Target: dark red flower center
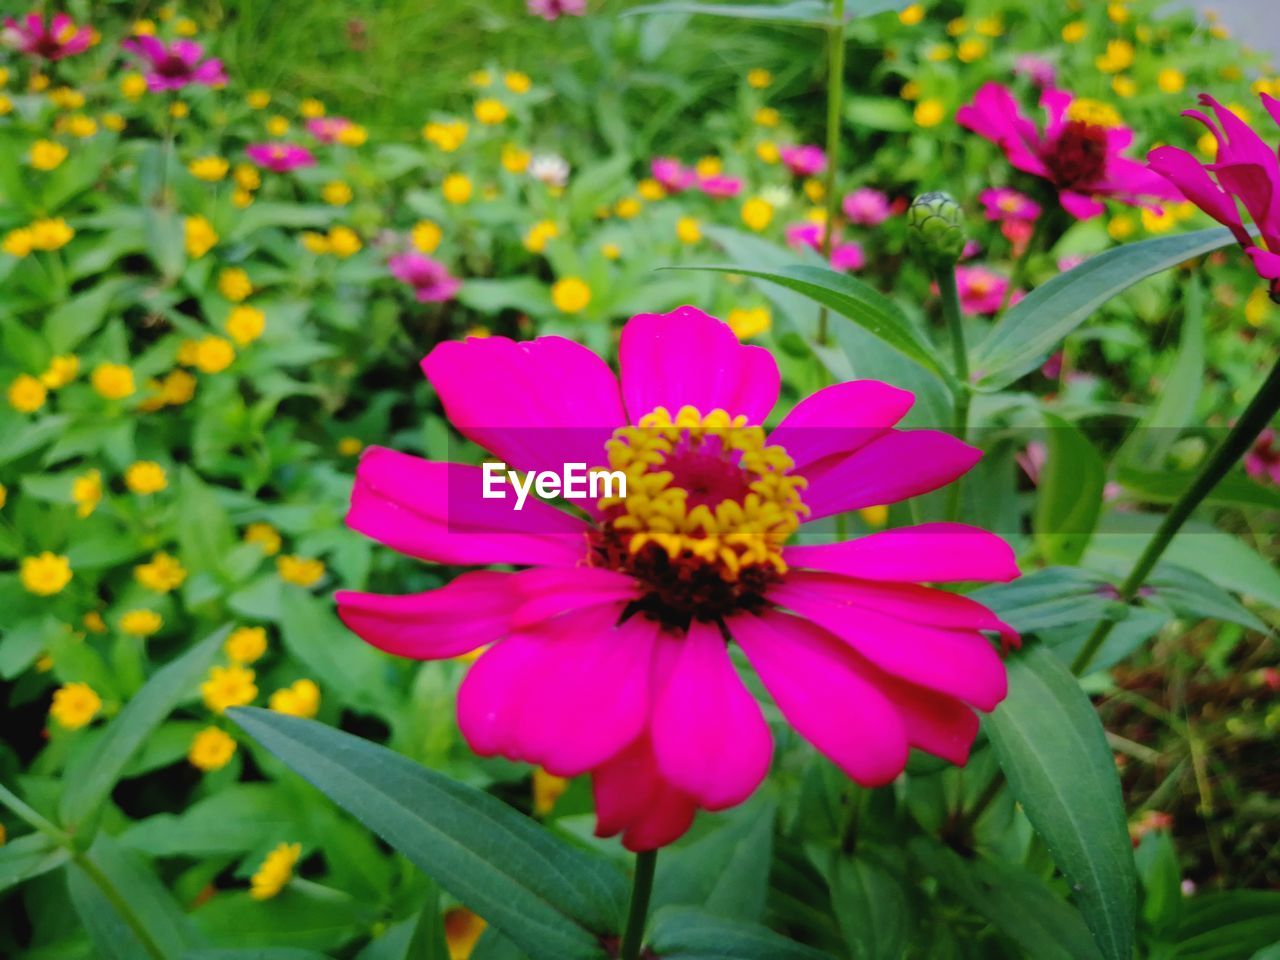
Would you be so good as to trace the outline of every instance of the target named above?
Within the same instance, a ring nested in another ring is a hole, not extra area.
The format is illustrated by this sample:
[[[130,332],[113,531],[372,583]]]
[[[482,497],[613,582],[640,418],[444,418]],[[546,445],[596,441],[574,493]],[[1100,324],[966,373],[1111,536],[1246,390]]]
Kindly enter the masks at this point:
[[[1102,179],[1105,173],[1107,152],[1107,131],[1101,127],[1079,121],[1067,121],[1055,142],[1049,146],[1042,158],[1059,187],[1074,189],[1088,186]]]
[[[156,73],[168,79],[178,79],[190,76],[192,71],[188,63],[175,53],[169,53],[156,63],[155,68]]]

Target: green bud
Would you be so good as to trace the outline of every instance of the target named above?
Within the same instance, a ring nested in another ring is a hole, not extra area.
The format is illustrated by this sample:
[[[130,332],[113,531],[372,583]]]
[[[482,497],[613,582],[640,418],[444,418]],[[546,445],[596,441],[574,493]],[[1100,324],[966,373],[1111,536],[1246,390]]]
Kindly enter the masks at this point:
[[[927,258],[936,261],[953,263],[959,260],[967,241],[963,212],[957,201],[946,192],[934,191],[919,195],[910,206],[908,217],[914,243]]]

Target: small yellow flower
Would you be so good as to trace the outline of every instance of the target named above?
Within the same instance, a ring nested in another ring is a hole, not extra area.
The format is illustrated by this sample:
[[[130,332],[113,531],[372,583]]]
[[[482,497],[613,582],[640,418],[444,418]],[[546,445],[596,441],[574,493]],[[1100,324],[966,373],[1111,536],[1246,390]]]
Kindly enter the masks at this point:
[[[289,130],[289,122],[287,118],[278,115],[274,115],[268,119],[265,125],[267,131],[270,136],[278,138],[286,135]]]
[[[275,691],[269,698],[268,705],[272,711],[307,719],[314,718],[319,710],[321,695],[318,686],[309,679],[303,678],[284,688]]]
[[[158,632],[164,624],[161,616],[152,610],[142,609],[135,609],[127,612],[120,617],[119,624],[122,632],[133,636],[146,637]]]
[[[772,141],[763,141],[756,146],[756,153],[758,158],[763,162],[770,165],[777,164],[780,158],[780,151],[776,143]]]
[[[54,390],[60,389],[73,381],[79,373],[80,359],[73,354],[56,355],[51,359],[48,367],[40,376],[41,383],[48,388]]]
[[[254,289],[251,281],[246,271],[238,267],[227,267],[220,272],[217,283],[218,289],[224,298],[234,303],[240,303],[246,299],[252,294]]]
[[[471,181],[464,173],[451,173],[444,178],[441,188],[444,199],[451,204],[459,205],[467,203],[472,196],[473,188]]]
[[[57,107],[64,110],[77,110],[83,107],[85,103],[85,97],[83,93],[72,88],[63,86],[50,90],[47,94],[48,99]]]
[[[337,444],[337,451],[342,456],[348,457],[358,455],[362,450],[364,445],[359,438],[351,436],[345,436],[340,438]]]
[[[303,587],[310,587],[316,584],[324,577],[326,570],[324,563],[320,559],[302,557],[295,555],[283,555],[276,558],[276,563],[279,576],[287,583]]]
[[[304,118],[311,119],[322,117],[326,114],[325,104],[316,98],[306,98],[299,104],[299,112]]]
[[[816,178],[808,178],[803,182],[802,189],[807,199],[812,203],[816,204],[821,203],[825,199],[826,189],[825,184],[820,180]]]
[[[539,766],[534,771],[532,777],[533,811],[537,816],[545,816],[553,810],[556,802],[565,792],[569,785],[570,780],[549,773]]]
[[[136,73],[128,73],[121,79],[120,90],[123,96],[130,101],[135,101],[141,98],[147,91],[147,81],[143,75]]]
[[[237,664],[212,667],[206,681],[202,683],[200,689],[203,701],[207,708],[216,713],[220,714],[230,707],[247,705],[256,698],[258,690],[255,684],[255,671]]]
[[[234,308],[231,312],[226,323],[227,333],[238,346],[246,346],[260,337],[265,329],[265,315],[262,310],[251,306],[243,305]]]
[[[281,548],[282,540],[277,530],[269,524],[260,522],[248,524],[243,535],[244,542],[258,544],[266,556],[275,556]]]
[[[521,94],[527,93],[531,88],[532,83],[528,75],[520,71],[509,71],[504,74],[504,83],[507,88],[514,93]]]
[[[763,89],[768,87],[773,81],[773,75],[767,69],[761,68],[754,68],[747,73],[747,82],[749,86],[755,89]]]
[[[20,374],[10,383],[7,395],[9,404],[16,410],[22,413],[32,413],[38,411],[45,403],[48,391],[44,384],[37,378],[28,374]]]
[[[988,48],[987,42],[981,38],[969,37],[959,43],[956,50],[957,59],[966,64],[976,62],[986,55]]]
[[[625,197],[615,205],[614,212],[620,219],[632,219],[640,214],[642,208],[642,203],[637,197]]]
[[[316,255],[322,255],[329,253],[329,245],[327,237],[323,234],[313,231],[304,231],[301,235],[301,242],[305,249]]]
[[[600,249],[603,256],[609,260],[618,260],[621,255],[621,250],[617,243],[603,243]]]
[[[531,152],[508,143],[502,147],[501,160],[503,168],[512,174],[520,174],[527,170],[531,161]]]
[[[362,243],[359,236],[352,228],[345,226],[335,226],[328,232],[327,241],[329,252],[338,257],[344,259],[353,255],[362,249]]]
[[[82,616],[82,624],[88,632],[96,634],[102,634],[107,632],[107,627],[101,615],[98,611],[89,611]]]
[[[187,216],[184,221],[184,239],[186,252],[193,259],[198,259],[202,257],[218,243],[219,237],[209,220],[201,215]]]
[[[454,120],[443,122],[430,122],[423,127],[422,134],[426,140],[445,152],[454,152],[462,145],[468,135],[468,127],[466,122]]]
[[[94,512],[101,501],[103,494],[103,488],[100,471],[96,469],[92,469],[74,478],[72,485],[72,499],[77,507],[77,516],[83,519],[89,517]]]
[[[544,220],[533,225],[525,235],[523,239],[523,246],[531,252],[537,254],[544,252],[548,242],[559,235],[558,225],[552,220]]]
[[[763,231],[772,221],[774,211],[772,205],[761,197],[753,197],[744,202],[741,209],[741,217],[745,225],[750,229],[757,232]]]
[[[137,582],[148,589],[162,593],[167,593],[182,585],[187,576],[187,571],[176,557],[162,551],[155,553],[150,561],[135,566],[134,575]]]
[[[874,529],[878,529],[884,527],[888,519],[888,507],[884,505],[877,505],[870,507],[862,508],[858,510],[859,515],[868,526]]]
[[[551,298],[556,308],[562,312],[571,314],[581,312],[590,304],[592,297],[591,289],[582,279],[575,277],[566,277],[556,281],[551,288]]]
[[[133,372],[127,365],[111,363],[99,363],[93,370],[90,376],[91,387],[104,399],[117,400],[131,396],[136,390]]]
[[[252,875],[250,895],[255,900],[266,900],[277,896],[291,880],[294,868],[301,855],[301,846],[297,843],[279,843],[267,856],[256,872]]]
[[[236,741],[222,729],[210,726],[197,733],[191,744],[188,755],[189,763],[204,772],[213,772],[225,766],[233,757],[237,748]]]
[[[184,17],[175,21],[174,26],[174,30],[179,36],[186,37],[192,37],[196,35],[199,29],[197,24],[194,20]]]
[[[24,589],[33,594],[41,596],[50,596],[61,592],[72,579],[72,573],[69,560],[66,556],[45,551],[37,555],[25,557],[21,560],[19,576]]]
[[[1171,207],[1166,207],[1160,213],[1144,208],[1141,212],[1141,220],[1143,227],[1147,232],[1159,234],[1168,232],[1177,225],[1178,220],[1175,210]]]
[[[637,191],[641,198],[647,201],[656,201],[664,199],[667,195],[664,187],[656,180],[652,178],[645,178],[638,183],[637,187]]]
[[[1112,78],[1111,85],[1113,90],[1117,96],[1127,99],[1136,95],[1138,87],[1135,81],[1130,76],[1119,74]]]
[[[175,369],[166,375],[159,383],[160,396],[164,403],[170,405],[180,405],[188,402],[193,398],[196,387],[196,379],[185,370]]]
[[[950,45],[945,43],[938,43],[930,46],[925,53],[926,59],[932,62],[944,62],[950,59],[952,55],[952,49]]]
[[[169,105],[169,115],[175,119],[182,119],[188,116],[190,112],[190,106],[183,101],[175,101]]]
[[[8,492],[8,488],[2,483],[0,483],[0,510],[4,507],[7,502]]]
[[[31,166],[37,170],[48,171],[57,168],[66,158],[68,154],[67,148],[58,142],[45,139],[39,139],[32,145],[29,157]]]
[[[335,135],[336,141],[344,146],[355,147],[363,145],[368,140],[368,133],[365,127],[359,124],[352,123],[340,128]]]
[[[33,249],[33,235],[31,229],[23,227],[9,231],[5,236],[3,242],[0,246],[7,254],[19,258],[27,256]]]
[[[1245,319],[1248,324],[1255,328],[1261,327],[1266,319],[1271,308],[1271,302],[1270,297],[1265,286],[1256,286],[1247,299],[1244,310]]]
[[[1004,32],[1004,25],[1002,21],[999,17],[986,17],[978,20],[974,26],[974,30],[979,34],[986,37],[993,38],[1002,36]]]
[[[420,251],[427,254],[434,253],[438,248],[442,239],[442,230],[435,222],[427,220],[421,220],[413,227],[411,236],[414,246]]]
[[[89,724],[100,711],[102,703],[100,697],[86,682],[71,682],[63,685],[54,692],[49,715],[62,727],[69,730],[79,729]]]
[[[766,332],[771,328],[771,313],[767,306],[759,306],[750,308],[737,308],[731,309],[726,317],[726,321],[737,337],[741,340],[746,340]]]
[[[322,199],[328,204],[334,206],[345,206],[353,200],[353,192],[350,186],[343,181],[332,181],[325,184],[321,192]]]
[[[48,89],[50,85],[50,79],[46,74],[36,73],[29,78],[28,87],[29,91],[34,92],[42,92]]]
[[[1186,86],[1186,76],[1179,70],[1172,67],[1165,67],[1158,72],[1157,79],[1157,85],[1162,92],[1173,94],[1181,92]]]
[[[1122,24],[1128,21],[1130,14],[1123,2],[1110,2],[1107,7],[1108,16],[1111,21],[1118,24]]]
[[[468,81],[471,85],[479,88],[483,88],[491,86],[493,82],[492,74],[487,70],[478,70],[471,72],[468,76]]]
[[[267,650],[267,637],[265,628],[258,626],[253,627],[240,627],[231,632],[224,644],[224,651],[231,662],[238,664],[251,664],[261,658]]]
[[[0,116],[5,116],[12,112],[13,106],[12,100],[7,95],[0,94]]]
[[[34,221],[28,228],[31,232],[31,245],[34,250],[51,251],[58,250],[72,239],[75,233],[74,229],[69,226],[63,218],[47,218]]]
[[[695,171],[698,176],[704,178],[716,176],[722,173],[723,169],[723,162],[719,157],[713,156],[704,156],[695,163]]]
[[[943,103],[937,99],[930,98],[919,101],[913,112],[914,121],[919,127],[930,128],[938,125],[946,118],[946,109]]]
[[[450,960],[469,960],[476,945],[487,926],[486,920],[464,907],[454,907],[444,912],[444,922],[446,945]]]
[[[230,165],[226,159],[215,155],[210,155],[194,159],[188,166],[189,172],[198,179],[209,182],[218,182],[225,178],[228,172]]]
[[[483,125],[498,125],[507,119],[509,113],[507,107],[499,100],[492,98],[485,98],[476,102],[473,109],[476,120]]]
[[[269,92],[265,90],[257,89],[249,92],[246,97],[246,103],[251,109],[258,110],[264,109],[271,103],[271,96]]]
[[[1197,150],[1203,155],[1209,158],[1215,158],[1218,150],[1218,142],[1216,136],[1210,132],[1206,132],[1199,137],[1196,144]]]
[[[231,342],[225,338],[214,335],[208,335],[197,342],[194,355],[194,366],[203,373],[212,375],[221,372],[231,365],[235,358],[235,351]]]
[[[79,139],[86,139],[94,135],[98,128],[97,122],[91,118],[82,114],[76,114],[65,118],[58,126],[59,129]]]
[[[141,495],[148,495],[160,492],[168,487],[166,470],[156,461],[137,461],[129,466],[125,471],[124,478],[126,486],[131,492]]]
[[[104,127],[113,132],[120,132],[124,130],[126,126],[126,120],[121,114],[110,112],[103,114],[101,119]]]
[[[261,185],[261,173],[255,166],[245,163],[241,163],[236,165],[233,171],[233,178],[238,187],[247,191],[257,190]]]
[[[1095,64],[1099,70],[1105,73],[1117,73],[1126,70],[1133,64],[1135,52],[1133,45],[1129,41],[1121,39],[1114,39],[1107,42],[1106,52],[1095,58]]]
[[[1133,235],[1136,229],[1133,218],[1125,214],[1121,214],[1112,218],[1107,225],[1107,232],[1113,240],[1122,241]]]
[[[236,188],[231,195],[233,205],[240,209],[248,208],[254,201],[254,195],[249,191],[238,188]]]
[[[676,224],[676,232],[677,238],[682,244],[690,245],[698,243],[702,238],[699,221],[693,217],[686,216],[679,219]]]
[[[761,107],[756,110],[753,115],[753,119],[754,123],[760,126],[768,128],[774,128],[778,126],[781,118],[778,110],[770,107]]]

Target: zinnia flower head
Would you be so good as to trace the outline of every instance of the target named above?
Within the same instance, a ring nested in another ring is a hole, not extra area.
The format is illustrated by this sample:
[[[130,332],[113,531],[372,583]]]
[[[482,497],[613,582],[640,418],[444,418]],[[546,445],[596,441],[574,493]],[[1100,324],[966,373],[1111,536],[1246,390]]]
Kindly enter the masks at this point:
[[[1268,428],[1262,432],[1244,458],[1244,466],[1249,476],[1261,480],[1270,480],[1272,484],[1280,485],[1280,442],[1274,429]]]
[[[278,173],[283,173],[315,165],[315,159],[309,150],[299,145],[280,142],[250,144],[245,149],[245,155],[255,164]]]
[[[797,176],[815,176],[822,173],[826,168],[827,161],[825,153],[822,148],[815,145],[792,145],[780,148],[779,154],[784,164]]]
[[[1043,88],[1053,86],[1056,81],[1056,68],[1052,62],[1030,54],[1024,54],[1017,57],[1014,64],[1014,73],[1019,76],[1026,77],[1035,85]]]
[[[715,198],[730,198],[738,196],[743,188],[743,182],[741,178],[719,173],[698,178],[697,188],[706,195]]]
[[[391,273],[397,279],[413,288],[418,302],[443,302],[452,298],[461,286],[461,281],[451,275],[443,264],[418,251],[409,251],[391,257],[388,264]]]
[[[1011,188],[989,188],[980,192],[978,200],[983,204],[986,220],[1001,222],[1013,220],[1032,222],[1038,219],[1041,213],[1041,206],[1024,194]]]
[[[154,92],[178,90],[192,84],[219,86],[227,84],[227,78],[222,61],[215,58],[204,59],[204,48],[195,41],[180,39],[166,45],[154,36],[134,36],[122,42],[122,47],[141,59],[140,69],[145,72],[148,88]]]
[[[526,0],[527,11],[548,21],[553,21],[562,16],[582,16],[586,9],[586,0]]]
[[[93,43],[94,35],[92,28],[76,25],[70,17],[63,13],[56,14],[46,23],[44,16],[38,12],[30,12],[21,19],[7,18],[4,22],[4,30],[0,32],[0,39],[22,53],[50,61],[57,61],[84,51]]]
[[[830,263],[832,269],[843,272],[855,272],[862,269],[866,263],[865,253],[861,245],[856,242],[850,241],[837,244],[832,249]]]
[[[687,189],[695,184],[697,179],[696,171],[683,165],[679,160],[669,157],[656,157],[651,160],[650,169],[652,177],[669,193],[677,193]]]
[[[966,315],[989,315],[998,312],[1002,307],[1009,284],[1008,278],[984,267],[976,266],[972,267],[958,266],[955,271],[961,309]],[[1009,300],[1016,303],[1022,296],[1016,292]]]
[[[344,117],[338,116],[323,116],[310,118],[305,125],[309,133],[322,143],[331,144],[337,142],[343,130],[352,126],[352,121]]]
[[[1166,145],[1152,150],[1148,158],[1150,169],[1168,180],[1199,208],[1230,229],[1262,278],[1269,280],[1272,299],[1280,303],[1280,161],[1275,147],[1269,146],[1255,130],[1212,97],[1202,93],[1199,102],[1213,111],[1213,119],[1201,110],[1189,110],[1184,113],[1205,125],[1217,142],[1215,162],[1204,165],[1185,150]],[[1264,92],[1260,99],[1273,120],[1280,125],[1280,102]],[[1241,206],[1258,231],[1259,239],[1252,237],[1242,218]]]
[[[842,209],[850,222],[864,226],[877,226],[889,217],[892,211],[888,196],[880,190],[863,187],[855,190],[843,198]]]
[[[794,249],[802,249],[806,247],[817,250],[821,247],[824,231],[823,224],[806,220],[788,225],[784,232],[786,243]]]
[[[1078,219],[1088,219],[1106,211],[1104,200],[1109,199],[1140,207],[1156,208],[1160,201],[1181,201],[1181,193],[1167,181],[1122,153],[1133,143],[1134,131],[1122,124],[1115,110],[1097,101],[1086,100],[1050,86],[1042,89],[1040,103],[1048,118],[1041,131],[1033,119],[1023,114],[1010,89],[990,81],[978,90],[971,102],[957,111],[956,119],[959,124],[998,145],[1014,168],[1045,179],[1057,188],[1063,209]]]
[[[1015,633],[976,601],[922,584],[1011,579],[1019,575],[1009,545],[983,530],[949,522],[888,530],[848,542],[788,544],[802,526],[847,511],[897,502],[950,484],[978,462],[980,451],[941,431],[895,429],[914,402],[913,394],[874,380],[839,383],[805,398],[768,434],[763,425],[779,398],[780,370],[769,351],[740,343],[729,326],[691,307],[634,317],[622,329],[618,375],[587,347],[553,335],[519,343],[498,335],[438,345],[422,365],[458,432],[516,471],[563,471],[568,463],[625,473],[629,496],[569,497],[570,509],[531,497],[517,512],[511,499],[484,498],[482,467],[423,459],[371,446],[360,460],[347,521],[352,528],[427,563],[521,568],[516,571],[474,570],[435,590],[400,597],[345,591],[335,597],[344,623],[368,642],[390,653],[421,659],[449,659],[487,647],[470,668],[457,698],[459,725],[474,752],[538,765],[554,776],[592,775],[600,835],[620,834],[629,850],[656,849],[685,833],[696,809],[721,810],[747,799],[769,770],[773,740],[759,705],[739,677],[731,648],[740,649],[788,722],[860,784],[886,785],[903,771],[911,746],[963,764],[979,725],[975,710],[992,710],[1006,694],[1006,671],[988,632],[1015,643]]]

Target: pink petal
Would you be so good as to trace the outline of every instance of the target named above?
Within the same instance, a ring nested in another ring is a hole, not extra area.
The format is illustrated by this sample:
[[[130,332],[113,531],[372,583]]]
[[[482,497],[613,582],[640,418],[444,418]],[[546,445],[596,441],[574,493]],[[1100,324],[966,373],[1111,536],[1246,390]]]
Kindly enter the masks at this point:
[[[871,581],[909,582],[1010,581],[1020,575],[1012,548],[1002,538],[979,528],[961,524],[939,522],[883,531],[845,542],[792,546],[784,549],[784,559],[791,568],[822,570]]]
[[[573,566],[585,561],[587,524],[530,496],[521,511],[515,511],[513,499],[481,499],[482,473],[480,467],[428,461],[381,447],[369,447],[360,460],[347,519],[348,525],[400,552],[431,562],[458,564],[493,564]]]
[[[651,736],[659,768],[664,778],[698,800],[699,805],[713,811],[741,803],[753,792],[768,772],[772,751],[771,735],[758,705],[739,678],[717,627],[695,620],[684,639],[672,673],[655,701]]]
[[[539,567],[516,573],[516,585],[521,601],[512,618],[513,626],[521,627],[556,617],[569,611],[604,604],[627,602],[638,598],[639,584],[631,577],[608,569],[578,566],[573,568]]]
[[[1280,124],[1280,101],[1268,94],[1261,94],[1261,101],[1271,117],[1277,124]]]
[[[694,800],[663,779],[658,770],[652,747],[647,737],[642,737],[625,750],[593,771],[593,790],[597,811],[597,836],[607,837],[621,832],[623,846],[634,852],[656,849],[675,841],[688,830],[696,809]]]
[[[854,452],[893,427],[908,411],[914,402],[914,394],[878,381],[862,380],[839,383],[821,389],[800,401],[782,420],[769,436],[769,444],[782,446],[800,468],[833,454]]]
[[[1007,88],[995,83],[986,83],[977,92],[971,102],[957,110],[956,120],[960,125],[980,135],[999,146],[1011,164],[1018,169],[1043,177],[1050,175],[1048,169],[1039,158],[1041,139],[1034,122],[1022,115],[1017,102]]]
[[[1151,151],[1148,156],[1149,167],[1177,186],[1186,197],[1220,223],[1232,228],[1234,232],[1242,230],[1242,223],[1236,203],[1209,175],[1204,166],[1185,150],[1169,146],[1162,146]]]
[[[974,629],[954,629],[900,619],[902,604],[890,602],[885,610],[848,602],[830,583],[809,579],[814,575],[793,574],[769,592],[766,598],[826,628],[879,668],[902,679],[957,698],[985,710],[992,710],[1005,696],[1007,682],[1004,667],[992,644]]]
[[[948,434],[931,430],[893,430],[850,455],[825,462],[803,472],[810,484],[801,494],[811,511],[808,521],[854,509],[891,504],[945,486],[971,469],[982,456],[981,451]]]
[[[910,745],[960,766],[966,765],[972,745],[979,728],[978,716],[970,708],[960,701],[896,679],[877,670],[877,684],[893,703],[902,719]]]
[[[860,668],[858,658],[847,647],[813,624],[772,610],[761,615],[739,614],[726,623],[789,723],[852,778],[863,786],[879,786],[891,782],[904,768],[908,755],[908,741],[902,718],[889,699]]]
[[[1245,251],[1250,257],[1258,274],[1263,278],[1275,280],[1280,278],[1280,255],[1262,249],[1251,245]]]
[[[503,337],[486,337],[441,343],[421,362],[425,374],[439,394],[447,416],[459,432],[518,470],[562,470],[566,463],[585,463],[588,467],[606,465],[605,444],[614,429],[627,423],[616,376],[602,359],[583,346],[561,337],[543,337],[520,343]]]
[[[742,344],[727,325],[695,308],[686,305],[666,314],[642,314],[630,318],[622,332],[619,354],[623,395],[632,422],[663,406],[673,416],[685,405],[696,407],[703,415],[722,408],[732,415],[745,415],[750,424],[763,424],[777,400],[781,380],[775,360],[766,349]]]
[[[1105,213],[1106,207],[1104,203],[1096,199],[1071,190],[1061,190],[1059,195],[1060,204],[1067,213],[1079,220],[1087,220]]]

